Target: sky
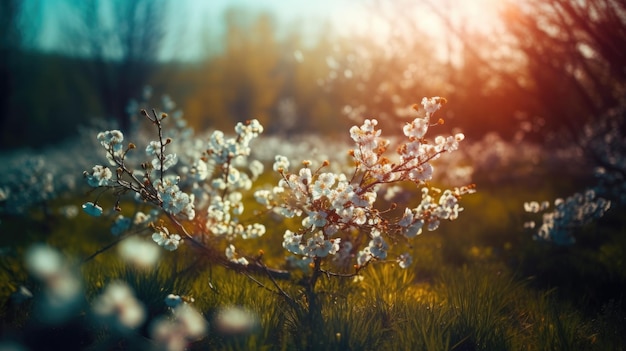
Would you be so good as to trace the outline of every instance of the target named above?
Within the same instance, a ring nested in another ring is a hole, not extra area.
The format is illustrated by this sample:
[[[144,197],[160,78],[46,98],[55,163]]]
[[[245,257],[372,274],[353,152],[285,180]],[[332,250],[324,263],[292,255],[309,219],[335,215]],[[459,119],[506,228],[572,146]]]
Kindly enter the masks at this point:
[[[203,48],[196,43],[204,37],[215,39],[220,37],[224,30],[223,15],[226,10],[233,7],[247,11],[251,13],[264,11],[270,13],[276,20],[279,31],[289,31],[290,27],[296,25],[306,34],[314,36],[326,26],[331,25],[338,34],[358,33],[371,36],[373,40],[384,41],[391,29],[389,18],[395,16],[394,11],[398,11],[398,3],[404,1],[407,5],[406,9],[400,8],[402,15],[414,16],[416,25],[432,35],[445,35],[445,30],[439,17],[433,14],[430,8],[418,0],[183,0],[171,1],[168,11],[173,28],[167,32],[165,49],[162,57],[168,60],[168,53],[175,52],[176,58],[195,59],[203,54]],[[428,0],[442,10],[454,20],[463,20],[466,25],[486,31],[493,25],[495,16],[495,4],[500,0]],[[37,41],[38,46],[46,50],[55,50],[62,39],[60,28],[67,15],[67,7],[73,0],[24,0],[41,13],[40,35]],[[182,24],[187,28],[183,35],[180,29]],[[186,39],[192,39],[193,42],[181,44]],[[168,51],[168,47],[175,48]]]
[[[409,4],[406,14],[415,18],[416,25],[426,32],[436,36],[446,31],[439,17],[432,12],[428,5],[422,4],[428,2],[441,8],[454,21],[462,21],[470,28],[488,32],[496,25],[497,11],[497,4],[504,2],[500,0],[356,0],[193,0],[187,0],[187,10],[191,10],[195,17],[190,21],[195,25],[206,23],[213,23],[211,30],[219,36],[223,30],[221,18],[224,11],[231,7],[235,7],[253,11],[267,11],[275,17],[283,30],[289,30],[289,26],[296,22],[307,33],[315,35],[324,26],[330,24],[338,34],[347,35],[355,33],[373,36],[372,39],[384,42],[386,37],[393,28],[389,28],[389,17],[394,16],[394,11],[405,10],[396,5],[403,2]]]
[[[233,7],[243,9],[251,13],[264,11],[270,13],[278,22],[281,28],[287,26],[295,21],[307,32],[314,33],[320,27],[320,23],[327,19],[336,23],[341,23],[341,17],[348,13],[350,9],[364,2],[360,0],[316,0],[312,1],[302,0],[291,1],[283,0],[176,0],[170,2],[168,13],[173,27],[180,25],[187,26],[190,37],[200,37],[208,32],[210,36],[218,37],[224,32],[223,15],[226,10]],[[60,28],[67,19],[68,8],[74,0],[25,0],[27,9],[38,13],[41,20],[39,24],[40,34],[36,41],[36,45],[46,50],[55,50],[62,39],[62,32]],[[175,42],[180,40],[179,32],[171,29],[167,41]],[[189,46],[183,56],[193,56],[201,54]],[[26,17],[32,18],[29,13]]]

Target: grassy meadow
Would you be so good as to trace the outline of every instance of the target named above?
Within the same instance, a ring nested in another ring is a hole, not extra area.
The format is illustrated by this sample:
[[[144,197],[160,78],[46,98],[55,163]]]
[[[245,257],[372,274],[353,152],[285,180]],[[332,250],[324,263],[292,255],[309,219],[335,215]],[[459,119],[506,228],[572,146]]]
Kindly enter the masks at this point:
[[[2,217],[2,245],[6,253],[2,257],[2,317],[4,338],[17,340],[28,346],[65,345],[70,349],[150,349],[156,346],[146,337],[148,325],[143,325],[135,334],[122,336],[89,322],[87,305],[110,281],[121,280],[127,282],[146,306],[148,319],[166,313],[163,298],[172,292],[193,298],[193,304],[209,322],[209,331],[205,337],[190,344],[190,350],[587,350],[620,350],[626,346],[626,318],[623,293],[626,286],[626,239],[623,214],[615,207],[601,220],[576,232],[578,243],[568,248],[535,241],[521,228],[524,221],[521,204],[532,199],[551,199],[560,191],[575,190],[575,184],[564,184],[554,175],[531,187],[517,181],[478,185],[478,192],[464,197],[462,201],[465,210],[457,221],[445,223],[435,232],[426,232],[413,241],[412,250],[414,261],[409,269],[402,270],[393,262],[378,262],[365,268],[359,278],[322,277],[316,293],[321,306],[321,320],[311,320],[307,314],[307,300],[295,274],[290,281],[276,282],[299,303],[292,306],[270,288],[272,284],[265,275],[249,276],[209,264],[191,245],[184,245],[177,251],[163,253],[156,267],[145,269],[136,268],[122,261],[117,253],[114,237],[109,232],[110,218],[91,218],[82,213],[71,219],[56,214],[59,208],[68,204],[79,204],[85,200],[82,194],[69,194],[50,201],[47,211],[34,207],[28,217]],[[83,279],[86,299],[83,310],[62,326],[46,327],[39,322],[32,298],[17,304],[12,294],[23,284],[37,296],[37,283],[25,273],[22,260],[23,251],[34,242],[45,242],[63,252],[75,265]],[[248,249],[263,249],[269,266],[280,266],[281,249],[278,244],[284,230],[277,224],[268,224],[268,233],[260,239],[252,240]],[[217,322],[220,309],[234,305],[248,312],[252,326],[244,332],[221,331]],[[108,249],[88,260],[82,261],[110,244]],[[151,233],[137,233],[150,237]]]

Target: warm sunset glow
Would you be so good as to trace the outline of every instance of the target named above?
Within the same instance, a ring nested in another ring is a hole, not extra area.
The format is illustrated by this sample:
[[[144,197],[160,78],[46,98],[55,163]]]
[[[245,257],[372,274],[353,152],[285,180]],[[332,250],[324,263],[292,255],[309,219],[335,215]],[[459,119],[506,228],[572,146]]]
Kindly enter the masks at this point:
[[[0,0],[0,168],[0,324],[0,350],[9,350],[433,350],[626,350],[626,239],[626,66],[626,7],[621,0]]]
[[[439,57],[446,57],[455,54],[449,50],[456,50],[462,37],[469,33],[475,33],[488,36],[497,31],[502,29],[499,12],[506,2],[495,0],[454,0],[434,1],[427,0],[423,1],[401,1],[353,2],[348,12],[343,6],[337,5],[336,10],[328,12],[338,34],[350,36],[355,34],[370,38],[375,42],[384,46],[392,36],[404,37],[411,41],[423,37],[433,38],[439,44],[435,49]]]

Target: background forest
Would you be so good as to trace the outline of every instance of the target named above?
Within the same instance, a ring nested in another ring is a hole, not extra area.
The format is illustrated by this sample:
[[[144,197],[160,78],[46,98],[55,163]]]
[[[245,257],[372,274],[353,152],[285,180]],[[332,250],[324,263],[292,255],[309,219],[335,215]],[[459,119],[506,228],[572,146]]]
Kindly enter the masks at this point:
[[[488,31],[455,15],[455,5],[445,9],[428,1],[357,2],[353,5],[369,10],[367,19],[388,25],[388,34],[381,40],[375,27],[349,35],[334,30],[335,23],[320,24],[315,31],[305,31],[306,17],[279,23],[271,13],[233,7],[222,14],[223,30],[192,37],[171,11],[183,11],[167,1],[119,1],[106,6],[97,1],[83,2],[57,1],[62,20],[55,48],[42,50],[37,45],[43,27],[36,24],[43,5],[30,1],[12,0],[2,2],[2,94],[0,148],[41,147],[74,136],[78,127],[99,119],[115,119],[123,130],[128,128],[128,102],[141,97],[143,86],[150,85],[157,94],[169,94],[184,112],[189,123],[198,130],[224,127],[245,119],[258,118],[272,133],[295,134],[316,132],[332,136],[356,119],[374,115],[388,123],[399,123],[395,112],[408,107],[423,95],[443,95],[455,103],[448,106],[447,117],[471,139],[479,139],[494,130],[506,140],[525,138],[543,142],[554,136],[576,140],[583,124],[621,103],[624,86],[624,5],[615,1],[526,1],[518,5],[505,2],[499,4],[499,20],[493,19]],[[419,10],[424,18],[434,18],[444,24],[427,33],[411,15]],[[205,54],[192,59],[179,59],[188,45]],[[177,45],[164,42],[167,31],[176,32]]]

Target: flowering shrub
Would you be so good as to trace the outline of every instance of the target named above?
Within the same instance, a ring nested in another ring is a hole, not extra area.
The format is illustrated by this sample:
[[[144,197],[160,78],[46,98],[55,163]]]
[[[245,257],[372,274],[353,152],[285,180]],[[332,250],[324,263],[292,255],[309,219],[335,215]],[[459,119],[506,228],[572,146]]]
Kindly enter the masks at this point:
[[[621,125],[623,125],[626,108],[622,103],[617,108],[610,110],[602,117],[584,126],[582,135],[580,139],[580,156],[585,156],[591,165],[595,165],[593,172],[596,179],[596,184],[588,189],[572,195],[565,199],[557,198],[554,202],[554,210],[549,212],[545,211],[549,208],[549,202],[545,201],[541,204],[535,201],[524,203],[524,211],[531,213],[543,213],[542,222],[539,226],[534,238],[538,240],[550,241],[558,245],[571,245],[576,241],[572,235],[573,230],[604,216],[611,206],[612,202],[619,205],[626,203],[626,152]],[[535,221],[529,221],[523,225],[528,229],[535,230],[536,225]]]
[[[81,191],[88,187],[81,182],[80,172],[98,160],[102,156],[93,151],[96,145],[91,132],[94,127],[81,128],[79,137],[54,146],[47,147],[42,150],[23,149],[0,153],[0,163],[3,167],[3,176],[0,180],[0,215],[4,214],[16,217],[29,215],[38,209],[43,211],[46,216],[54,215],[50,206],[50,202],[61,197]],[[69,202],[59,209],[61,215],[70,218],[75,216],[78,212],[78,207]]]
[[[565,199],[557,198],[554,202],[554,210],[548,211],[550,204],[547,200],[541,203],[534,201],[528,202],[524,204],[525,211],[531,213],[542,213],[542,222],[539,226],[534,238],[540,240],[552,242],[558,245],[568,245],[572,244],[576,241],[572,235],[573,230],[603,216],[610,207],[611,202],[603,198],[598,198],[593,190],[588,190],[583,193],[577,193]],[[525,223],[525,227],[529,229],[535,229],[536,225],[535,221],[530,221]]]
[[[349,152],[355,163],[354,171],[350,177],[342,173],[338,174],[323,172],[326,162],[313,171],[310,162],[305,161],[297,173],[288,173],[289,161],[278,155],[272,168],[282,176],[278,186],[269,191],[257,191],[255,195],[259,201],[277,213],[288,218],[296,216],[302,218],[302,225],[297,232],[286,230],[282,246],[291,253],[300,256],[307,264],[314,263],[318,269],[322,258],[339,254],[341,260],[347,256],[356,256],[357,269],[373,259],[386,260],[390,248],[386,238],[397,241],[399,237],[412,238],[421,233],[424,226],[429,230],[437,229],[441,219],[455,220],[462,209],[457,202],[460,196],[470,191],[470,187],[442,191],[438,189],[422,187],[422,202],[414,208],[405,208],[401,216],[386,217],[395,208],[379,209],[375,206],[380,188],[397,182],[408,181],[421,185],[432,178],[433,166],[429,163],[443,153],[456,150],[463,136],[436,137],[434,144],[425,143],[424,136],[430,124],[430,117],[440,106],[440,99],[423,99],[426,115],[404,126],[403,131],[408,141],[398,146],[396,158],[392,159],[384,156],[390,142],[381,138],[381,131],[376,129],[377,120],[366,120],[361,127],[351,127],[350,134],[357,147]],[[407,252],[395,258],[404,269],[411,260]]]
[[[375,119],[365,120],[363,125],[350,128],[350,136],[356,147],[348,152],[353,161],[351,174],[330,172],[328,160],[316,166],[306,159],[293,174],[289,170],[291,163],[286,156],[276,155],[272,168],[280,177],[277,186],[270,189],[253,189],[253,183],[264,171],[264,165],[257,160],[250,160],[251,142],[264,131],[257,120],[236,124],[235,135],[230,137],[219,131],[213,132],[204,148],[196,157],[183,160],[169,149],[175,144],[172,138],[163,137],[163,124],[166,114],[142,112],[156,127],[159,139],[150,141],[144,150],[149,160],[140,163],[141,170],[132,169],[128,158],[136,144],[124,142],[124,136],[120,131],[112,130],[99,133],[97,138],[104,149],[109,166],[95,165],[91,172],[85,172],[86,182],[93,187],[113,190],[117,197],[116,208],[119,209],[121,194],[134,193],[135,199],[154,205],[169,219],[169,226],[155,218],[143,222],[153,229],[152,239],[166,250],[176,250],[185,240],[205,251],[216,254],[216,238],[226,242],[217,261],[230,267],[241,269],[250,266],[267,269],[259,258],[239,253],[235,245],[236,240],[258,238],[266,233],[265,224],[244,219],[244,195],[252,192],[257,202],[273,213],[286,218],[300,218],[301,226],[284,231],[282,247],[298,258],[288,261],[306,269],[311,264],[317,273],[332,268],[344,271],[352,263],[356,268],[355,273],[371,261],[388,261],[393,244],[404,242],[420,234],[424,228],[430,231],[437,229],[442,220],[455,220],[463,209],[458,201],[462,195],[473,192],[472,186],[442,190],[427,185],[434,171],[431,163],[445,153],[457,150],[463,135],[438,136],[432,141],[426,139],[427,130],[435,124],[432,117],[445,101],[442,97],[421,100],[426,115],[416,118],[402,128],[406,140],[396,146],[396,154],[387,154],[391,142],[382,138]],[[395,204],[380,204],[378,194],[398,183],[412,183],[421,189],[421,201],[414,207],[398,209]],[[86,213],[97,216],[103,212],[95,200],[82,205]],[[118,234],[130,225],[131,220],[119,215],[113,230]],[[411,261],[409,254],[404,252],[392,259],[405,269]],[[187,222],[193,222],[193,231],[188,230]]]
[[[75,189],[76,179],[70,175],[63,175],[59,165],[47,161],[42,155],[23,154],[16,157],[0,157],[0,162],[6,167],[4,172],[5,176],[0,182],[0,213],[6,213],[12,215],[23,215],[36,206],[41,206],[47,212],[46,203],[60,194]]]
[[[265,274],[274,285],[273,291],[287,300],[292,308],[299,310],[301,305],[278,284],[277,279],[290,279],[292,270],[299,269],[309,278],[303,280],[307,320],[311,323],[320,323],[321,312],[315,289],[319,276],[355,277],[365,267],[375,262],[395,263],[402,268],[410,267],[413,258],[401,248],[425,230],[435,231],[444,220],[455,220],[463,209],[458,202],[463,195],[474,192],[473,185],[441,190],[428,184],[434,173],[433,162],[444,154],[457,150],[464,136],[460,134],[429,139],[425,136],[430,128],[443,122],[432,117],[447,100],[436,97],[422,99],[422,108],[414,106],[415,111],[425,113],[402,127],[404,138],[395,145],[382,137],[377,120],[369,119],[349,130],[354,147],[346,153],[352,164],[336,166],[327,160],[304,160],[295,168],[293,159],[280,154],[274,156],[272,165],[254,158],[252,144],[264,130],[257,120],[237,124],[232,135],[213,130],[205,142],[194,140],[189,132],[168,134],[165,125],[168,114],[142,110],[142,115],[154,125],[157,137],[142,147],[145,157],[137,158],[138,147],[117,130],[98,132],[97,139],[106,152],[106,163],[94,166],[83,174],[88,185],[101,190],[94,200],[83,204],[83,211],[93,217],[111,213],[100,206],[99,199],[106,192],[111,192],[115,199],[114,210],[120,211],[125,204],[122,196],[129,193],[135,201],[150,205],[156,210],[149,213],[137,212],[130,216],[116,215],[111,231],[121,242],[119,253],[131,262],[145,267],[159,258],[137,234],[148,231],[153,243],[169,251],[175,251],[183,245],[189,245],[209,261],[243,273],[261,285],[250,273]],[[114,284],[100,298],[97,311],[112,316],[118,329],[131,328],[140,322],[142,315],[129,290]],[[263,252],[250,254],[239,246],[240,241],[260,238],[269,231],[267,219],[281,218],[285,227],[282,243],[286,256],[283,267],[271,268],[264,263]],[[191,331],[177,326],[177,319],[196,318],[181,310],[175,310],[175,320],[154,327],[154,338],[180,346],[203,335],[203,331]],[[421,196],[401,207],[389,200],[404,190]],[[262,176],[266,185],[270,166],[277,181],[276,186],[256,185]],[[122,293],[128,306],[110,306]],[[144,260],[132,259],[140,255],[151,258]]]

